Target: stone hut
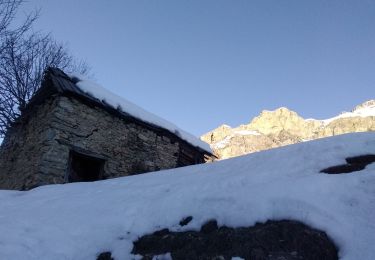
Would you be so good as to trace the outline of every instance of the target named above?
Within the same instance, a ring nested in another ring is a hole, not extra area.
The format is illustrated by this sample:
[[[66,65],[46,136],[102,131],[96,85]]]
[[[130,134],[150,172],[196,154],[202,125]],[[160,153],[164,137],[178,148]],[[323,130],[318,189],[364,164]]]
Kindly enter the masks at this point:
[[[32,99],[20,117],[9,130],[1,146],[0,153],[0,189],[8,189],[27,190],[41,185],[85,181],[92,181],[131,175],[160,170],[202,163],[212,158],[212,154],[208,145],[195,137],[163,119],[158,117],[111,93],[94,83],[69,76],[57,68],[50,68],[46,71],[41,87]]]

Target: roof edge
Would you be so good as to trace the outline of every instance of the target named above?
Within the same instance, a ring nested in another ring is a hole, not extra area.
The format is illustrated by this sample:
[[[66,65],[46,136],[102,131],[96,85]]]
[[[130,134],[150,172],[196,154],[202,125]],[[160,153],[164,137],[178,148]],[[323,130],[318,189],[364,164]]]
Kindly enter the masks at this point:
[[[207,154],[211,156],[215,156],[212,151],[209,151],[182,138],[177,130],[177,133],[159,125],[141,119],[130,114],[118,107],[115,107],[104,100],[101,100],[93,95],[82,90],[77,84],[77,83],[83,80],[76,77],[71,77],[64,72],[60,68],[48,67],[44,73],[43,80],[41,86],[28,103],[25,110],[30,110],[32,107],[41,103],[47,98],[57,93],[61,95],[70,96],[78,99],[86,103],[100,107],[113,115],[141,125],[155,131],[162,132],[166,132],[184,143],[188,144],[190,146],[195,148],[202,153]],[[198,140],[203,143],[200,139],[194,136]],[[192,135],[186,132],[187,134]]]

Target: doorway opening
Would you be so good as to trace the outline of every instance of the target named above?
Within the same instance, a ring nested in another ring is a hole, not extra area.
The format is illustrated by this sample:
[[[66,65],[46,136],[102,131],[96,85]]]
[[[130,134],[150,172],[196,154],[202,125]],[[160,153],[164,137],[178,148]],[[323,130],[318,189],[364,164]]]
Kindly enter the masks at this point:
[[[85,154],[76,152],[77,151],[71,151],[70,153],[68,171],[68,182],[85,182],[96,181],[102,179],[103,172],[105,160],[100,158]]]

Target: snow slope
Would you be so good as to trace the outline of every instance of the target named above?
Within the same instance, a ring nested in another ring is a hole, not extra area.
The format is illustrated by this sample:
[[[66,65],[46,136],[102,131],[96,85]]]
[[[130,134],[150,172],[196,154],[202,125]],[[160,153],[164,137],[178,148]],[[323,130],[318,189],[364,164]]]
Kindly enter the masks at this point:
[[[375,117],[375,100],[370,100],[358,106],[350,112],[344,112],[339,115],[335,117],[323,120],[319,120],[325,125],[326,125],[335,120],[343,118],[358,117],[371,117],[369,116]]]
[[[94,259],[99,252],[111,251],[116,259],[136,259],[131,253],[133,241],[145,234],[164,228],[169,228],[174,231],[191,229],[198,230],[208,219],[216,218],[219,224],[235,227],[248,226],[268,220],[288,219],[299,220],[315,228],[326,231],[339,248],[340,259],[365,260],[375,259],[375,183],[375,163],[369,165],[362,171],[345,174],[333,175],[318,173],[323,168],[345,163],[346,157],[368,154],[375,154],[375,133],[355,133],[312,141],[261,152],[213,163],[91,183],[81,183],[44,186],[27,192],[15,191],[0,191],[0,259]],[[193,216],[193,220],[187,226],[181,227],[177,224],[185,216]]]

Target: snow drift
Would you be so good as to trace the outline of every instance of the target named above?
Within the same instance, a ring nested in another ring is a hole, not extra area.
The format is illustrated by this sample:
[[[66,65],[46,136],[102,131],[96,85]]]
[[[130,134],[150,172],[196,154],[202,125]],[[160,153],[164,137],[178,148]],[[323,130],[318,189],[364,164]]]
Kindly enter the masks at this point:
[[[111,251],[114,259],[138,259],[131,252],[135,240],[145,234],[165,228],[175,231],[198,230],[208,219],[216,219],[219,225],[225,225],[230,227],[251,226],[258,222],[285,219],[298,220],[312,227],[325,231],[338,247],[340,259],[375,259],[375,221],[375,163],[369,164],[363,170],[344,174],[327,174],[319,172],[325,168],[346,163],[345,158],[368,154],[375,154],[375,133],[356,133],[312,141],[261,152],[208,164],[192,166],[140,175],[90,183],[80,183],[44,186],[27,192],[15,191],[0,191],[0,259],[94,259],[100,252]],[[193,220],[186,226],[180,226],[178,221],[188,216],[193,216]]]

